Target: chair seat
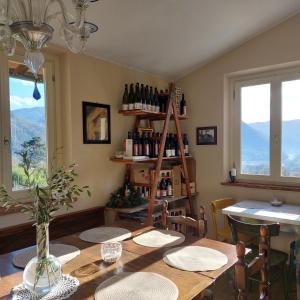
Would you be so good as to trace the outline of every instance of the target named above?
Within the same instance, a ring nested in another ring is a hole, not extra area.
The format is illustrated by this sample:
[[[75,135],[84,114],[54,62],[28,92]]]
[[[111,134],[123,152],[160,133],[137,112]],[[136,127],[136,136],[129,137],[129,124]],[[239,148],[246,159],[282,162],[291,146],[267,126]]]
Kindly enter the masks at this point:
[[[231,242],[231,233],[230,228],[219,228],[217,232],[219,237],[223,238],[223,240],[221,241],[227,242]],[[253,236],[242,233],[238,233],[238,238],[239,240],[244,242],[247,246],[249,243],[253,243],[256,238]]]
[[[288,254],[287,254],[284,252],[278,250],[272,249],[271,248],[270,254],[270,258],[269,265],[270,263],[270,268],[275,267],[287,262],[288,258]],[[246,262],[250,262],[254,257],[258,256],[259,252],[258,246],[254,245],[252,245],[248,248],[251,248],[252,251],[246,257]]]

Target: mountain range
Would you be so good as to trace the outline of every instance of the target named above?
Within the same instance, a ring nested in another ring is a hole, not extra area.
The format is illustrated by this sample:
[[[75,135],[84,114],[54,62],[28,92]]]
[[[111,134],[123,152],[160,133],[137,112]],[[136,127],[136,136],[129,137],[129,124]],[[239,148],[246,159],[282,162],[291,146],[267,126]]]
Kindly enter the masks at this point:
[[[242,142],[243,148],[242,150],[243,156],[242,160],[247,161],[265,161],[269,159],[269,148],[265,145],[268,145],[270,140],[270,122],[261,122],[259,123],[252,123],[250,124],[242,123]],[[292,120],[290,121],[284,121],[282,127],[282,147],[283,157],[288,157],[295,156],[299,155],[300,151],[300,137],[299,133],[300,127],[300,120]]]
[[[21,144],[26,141],[35,136],[40,136],[44,144],[45,142],[45,107],[37,107],[35,108],[30,108],[13,110],[11,113],[12,148],[13,153],[20,150]],[[259,123],[252,123],[250,124],[242,123],[242,159],[244,161],[269,161],[269,150],[267,146],[269,143],[270,128],[269,122],[261,122]],[[282,126],[283,152],[283,157],[299,156],[300,150],[300,119],[298,120],[284,121]]]
[[[46,130],[45,125],[45,107],[36,107],[34,108],[19,109],[11,111],[11,128],[12,138],[11,145],[13,154],[21,149],[21,144],[29,140],[33,137],[40,137],[43,143],[45,143],[45,135],[46,137],[45,130]]]

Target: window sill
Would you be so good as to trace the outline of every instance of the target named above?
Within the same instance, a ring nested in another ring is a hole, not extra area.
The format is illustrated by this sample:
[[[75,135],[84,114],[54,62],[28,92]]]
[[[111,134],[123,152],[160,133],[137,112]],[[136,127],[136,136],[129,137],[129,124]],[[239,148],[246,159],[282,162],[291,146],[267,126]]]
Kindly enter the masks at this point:
[[[295,186],[279,184],[272,184],[262,183],[244,182],[238,181],[233,183],[229,182],[222,182],[221,185],[228,186],[236,187],[251,188],[259,189],[276,190],[287,191],[300,192],[300,186]]]
[[[0,216],[2,216],[12,214],[19,213],[21,210],[21,208],[12,208],[8,209],[1,207],[0,208]]]

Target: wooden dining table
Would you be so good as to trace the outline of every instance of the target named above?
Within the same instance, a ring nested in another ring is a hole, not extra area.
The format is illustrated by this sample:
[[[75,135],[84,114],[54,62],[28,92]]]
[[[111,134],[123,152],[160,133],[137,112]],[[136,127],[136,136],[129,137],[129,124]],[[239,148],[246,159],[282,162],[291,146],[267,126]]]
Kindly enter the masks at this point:
[[[184,300],[192,299],[214,283],[216,279],[233,266],[237,262],[235,246],[206,238],[187,237],[184,243],[179,246],[190,245],[208,247],[219,251],[225,254],[228,258],[228,263],[218,270],[205,272],[193,272],[183,271],[169,266],[163,260],[163,254],[168,248],[155,248],[145,247],[134,243],[131,238],[122,242],[123,250],[122,255],[119,261],[113,264],[105,264],[101,258],[100,249],[100,245],[83,241],[79,237],[79,233],[60,238],[51,242],[73,245],[79,248],[82,253],[63,266],[63,273],[72,275],[79,280],[80,285],[76,293],[69,298],[75,300],[94,299],[94,293],[99,284],[114,275],[124,272],[152,272],[157,273],[169,279],[175,283],[179,291],[179,299]],[[11,289],[22,282],[22,276],[23,270],[15,267],[12,262],[14,257],[20,250],[5,254],[0,256],[0,300],[6,300],[11,299]],[[153,229],[153,227],[140,227],[136,224],[124,222],[113,225],[129,229],[134,237],[135,236]]]

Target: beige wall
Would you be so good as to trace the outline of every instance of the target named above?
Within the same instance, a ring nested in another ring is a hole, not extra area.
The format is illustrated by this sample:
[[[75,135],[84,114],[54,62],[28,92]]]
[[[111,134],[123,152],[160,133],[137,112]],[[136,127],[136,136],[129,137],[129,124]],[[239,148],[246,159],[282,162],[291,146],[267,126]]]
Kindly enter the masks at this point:
[[[73,210],[79,210],[100,205],[105,205],[111,192],[121,185],[124,178],[125,165],[113,163],[109,159],[116,151],[122,149],[123,145],[123,141],[126,136],[128,131],[132,129],[134,122],[134,118],[130,117],[124,117],[118,114],[122,101],[123,90],[125,83],[138,82],[145,83],[163,89],[167,87],[167,82],[149,74],[129,69],[104,61],[83,55],[76,55],[69,52],[64,54],[60,52],[60,77],[62,116],[62,130],[64,153],[64,160],[67,162],[76,162],[79,166],[78,170],[80,175],[79,179],[79,183],[83,185],[89,185],[92,193],[91,200],[84,197],[77,202]],[[98,102],[111,105],[111,144],[107,145],[84,145],[82,133],[82,101]],[[27,217],[20,214],[15,214],[0,217],[0,228],[14,225],[27,221]]]
[[[273,65],[283,64],[292,62],[299,64],[300,58],[300,40],[299,36],[300,20],[300,15],[297,15],[273,29],[256,37],[240,47],[199,69],[186,76],[178,81],[178,85],[184,89],[186,95],[190,117],[186,124],[189,135],[192,148],[192,152],[196,159],[197,163],[197,185],[199,193],[197,203],[205,206],[208,212],[210,201],[222,197],[230,196],[239,199],[253,199],[269,201],[275,195],[282,197],[288,202],[299,204],[300,197],[299,193],[249,189],[233,187],[226,187],[219,185],[225,178],[228,168],[226,168],[228,139],[226,95],[226,75],[236,72],[257,68],[269,67]],[[218,125],[218,146],[195,146],[195,135],[196,127],[201,126],[208,126],[212,125]]]

